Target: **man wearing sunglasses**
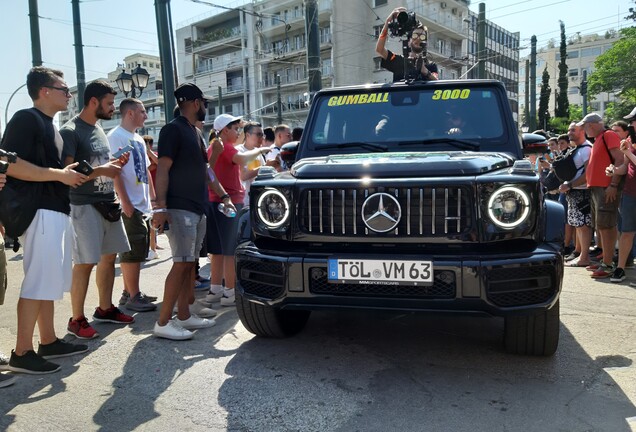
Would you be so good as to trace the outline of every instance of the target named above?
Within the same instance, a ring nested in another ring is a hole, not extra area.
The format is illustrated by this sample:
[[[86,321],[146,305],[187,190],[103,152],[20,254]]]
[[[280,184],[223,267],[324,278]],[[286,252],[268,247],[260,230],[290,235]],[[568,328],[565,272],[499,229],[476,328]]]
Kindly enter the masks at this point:
[[[376,44],[376,51],[382,58],[380,65],[384,68],[393,73],[393,82],[413,77],[419,80],[429,81],[438,79],[438,69],[436,64],[428,61],[424,55],[426,47],[428,35],[427,29],[418,21],[417,26],[413,31],[408,42],[409,52],[409,56],[406,62],[403,56],[395,53],[385,48],[386,42],[388,35],[388,26],[397,16],[401,12],[406,11],[405,7],[398,7],[390,13],[384,25]],[[405,72],[405,64],[408,69]]]

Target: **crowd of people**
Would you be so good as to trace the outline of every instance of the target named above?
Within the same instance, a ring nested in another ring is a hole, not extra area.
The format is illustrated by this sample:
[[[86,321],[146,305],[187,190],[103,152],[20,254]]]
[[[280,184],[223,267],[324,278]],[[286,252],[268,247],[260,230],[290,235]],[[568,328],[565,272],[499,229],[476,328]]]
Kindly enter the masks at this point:
[[[136,320],[113,303],[115,263],[119,259],[124,289],[118,304],[128,312],[155,312],[157,298],[142,292],[140,283],[141,263],[158,257],[157,234],[166,233],[172,255],[172,266],[166,277],[162,302],[153,331],[156,337],[178,340],[191,339],[194,330],[214,326],[217,312],[211,305],[233,306],[235,302],[234,246],[236,242],[236,213],[248,202],[246,191],[262,166],[270,166],[280,171],[285,169],[279,155],[281,146],[292,139],[292,132],[286,124],[264,129],[261,124],[227,114],[217,116],[209,142],[204,138],[201,126],[205,119],[208,100],[195,84],[181,84],[174,93],[178,106],[177,116],[161,129],[156,154],[152,137],[137,134],[147,118],[145,107],[139,99],[124,98],[119,105],[121,124],[106,134],[98,121],[111,119],[115,112],[115,90],[107,81],[93,81],[85,87],[82,111],[57,130],[53,123],[54,114],[67,109],[71,94],[61,71],[35,66],[27,75],[27,87],[34,106],[16,113],[6,127],[1,148],[14,156],[5,174],[0,174],[0,188],[19,182],[42,185],[34,190],[37,212],[21,237],[24,276],[17,306],[17,335],[15,348],[9,357],[0,354],[0,370],[34,374],[47,374],[60,370],[60,366],[49,360],[87,352],[90,348],[85,344],[68,342],[57,337],[54,325],[54,302],[70,291],[71,312],[66,331],[81,340],[100,337],[93,323],[104,322],[126,325]],[[85,303],[94,267],[99,300],[90,323],[85,314]],[[198,264],[201,253],[211,258],[211,280],[200,277]],[[14,383],[16,376],[0,374],[0,388]],[[37,322],[40,341],[36,352],[32,342]],[[208,289],[205,297],[195,298],[195,287]],[[6,276],[6,257],[2,254],[0,268]],[[6,283],[0,289],[0,305],[4,300]]]
[[[633,265],[633,244],[636,230],[636,147],[629,135],[629,128],[636,128],[636,107],[631,113],[607,128],[602,117],[596,113],[587,114],[581,121],[570,124],[567,135],[548,139],[550,154],[535,159],[536,167],[540,173],[549,173],[555,160],[565,156],[572,157],[576,170],[575,177],[547,191],[548,197],[561,201],[566,210],[565,243],[566,251],[565,263],[572,267],[586,267],[593,279],[608,279],[612,282],[619,283],[626,280],[625,267]],[[592,240],[595,236],[597,246],[591,250]],[[618,239],[618,254],[615,248]]]

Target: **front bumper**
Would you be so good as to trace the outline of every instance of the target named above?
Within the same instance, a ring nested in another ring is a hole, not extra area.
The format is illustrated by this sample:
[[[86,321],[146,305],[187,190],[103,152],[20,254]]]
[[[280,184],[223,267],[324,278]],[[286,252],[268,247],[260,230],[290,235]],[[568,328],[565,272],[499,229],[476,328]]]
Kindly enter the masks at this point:
[[[393,259],[417,260],[424,259],[432,261],[434,266],[434,283],[428,286],[351,284],[331,283],[327,282],[327,260],[338,255],[303,253],[288,254],[280,251],[258,249],[253,243],[244,243],[238,247],[236,253],[237,287],[243,296],[250,301],[285,309],[316,309],[353,308],[422,311],[456,312],[501,316],[512,313],[536,312],[548,309],[556,302],[560,293],[563,274],[563,260],[560,253],[547,245],[541,246],[530,252],[451,256],[389,256],[366,254],[357,258],[388,260]]]

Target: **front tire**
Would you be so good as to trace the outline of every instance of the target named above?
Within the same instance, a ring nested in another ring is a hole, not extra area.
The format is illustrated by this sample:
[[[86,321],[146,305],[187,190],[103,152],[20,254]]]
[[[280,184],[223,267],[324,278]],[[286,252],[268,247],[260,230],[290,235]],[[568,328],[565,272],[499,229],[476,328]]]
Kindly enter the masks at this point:
[[[282,310],[272,307],[251,302],[246,299],[237,291],[236,294],[236,306],[237,312],[242,323],[248,331],[260,337],[275,338],[284,338],[292,336],[303,330],[310,316],[310,311],[298,310]]]
[[[560,310],[559,299],[553,306],[553,307],[546,311],[540,313],[529,315],[514,315],[505,317],[504,343],[506,351],[513,354],[541,356],[550,356],[554,354],[558,346],[560,327]]]

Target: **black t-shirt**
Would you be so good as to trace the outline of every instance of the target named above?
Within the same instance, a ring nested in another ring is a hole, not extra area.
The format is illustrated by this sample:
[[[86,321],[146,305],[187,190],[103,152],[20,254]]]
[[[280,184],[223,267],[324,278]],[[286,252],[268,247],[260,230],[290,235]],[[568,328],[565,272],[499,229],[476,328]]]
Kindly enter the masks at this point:
[[[184,116],[179,116],[163,127],[160,132],[158,147],[158,158],[167,157],[173,161],[169,173],[169,181],[166,199],[168,208],[186,210],[198,214],[204,214],[207,206],[207,161],[205,147],[200,135]]]
[[[387,70],[393,73],[393,82],[395,82],[404,79],[405,74],[404,71],[404,58],[402,55],[396,54],[389,50],[387,50],[388,54],[386,59],[382,59],[380,65]],[[430,62],[426,64],[427,69],[432,73],[438,73],[438,67],[435,63]],[[409,64],[411,68],[415,69],[415,65],[412,59],[407,59],[407,64]],[[417,71],[417,79],[422,80],[427,80],[422,75],[420,71]]]
[[[1,146],[4,150],[17,153],[20,158],[35,165],[52,168],[63,168],[62,161],[63,141],[59,133],[53,124],[53,119],[36,108],[17,111],[7,125]],[[34,193],[33,200],[37,205],[37,209],[45,209],[70,214],[69,187],[60,182],[50,181],[52,182],[38,182],[37,188],[29,188],[29,193]],[[7,177],[7,182],[19,190],[24,188],[25,181]],[[41,143],[44,147],[44,161],[41,161],[42,154],[38,147]],[[43,122],[37,121],[36,115],[41,118]]]

